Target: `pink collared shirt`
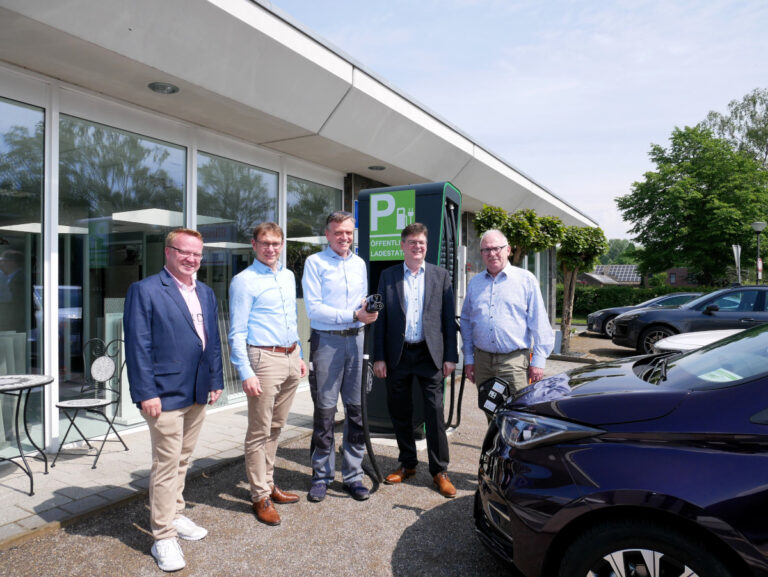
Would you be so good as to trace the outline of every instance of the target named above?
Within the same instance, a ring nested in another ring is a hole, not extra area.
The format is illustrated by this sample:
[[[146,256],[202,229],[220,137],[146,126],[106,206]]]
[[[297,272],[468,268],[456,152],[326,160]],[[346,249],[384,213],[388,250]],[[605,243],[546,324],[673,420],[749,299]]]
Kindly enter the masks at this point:
[[[205,349],[206,341],[204,322],[201,305],[196,290],[196,281],[192,278],[192,285],[186,285],[173,275],[167,267],[164,268],[174,280],[188,308],[194,323],[194,327],[202,342],[203,349]]]

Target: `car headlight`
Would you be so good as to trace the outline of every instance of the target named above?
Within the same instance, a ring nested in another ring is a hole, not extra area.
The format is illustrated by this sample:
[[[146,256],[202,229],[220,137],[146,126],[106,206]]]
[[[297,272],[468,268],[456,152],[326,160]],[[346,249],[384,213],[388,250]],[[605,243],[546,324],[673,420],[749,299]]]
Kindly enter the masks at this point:
[[[500,434],[505,443],[512,447],[522,449],[530,449],[541,445],[573,440],[603,434],[603,430],[542,416],[522,412],[505,410],[496,415],[496,419]]]
[[[634,314],[630,313],[625,315],[621,315],[617,317],[615,322],[627,321],[631,321],[638,318],[640,316],[639,312]]]

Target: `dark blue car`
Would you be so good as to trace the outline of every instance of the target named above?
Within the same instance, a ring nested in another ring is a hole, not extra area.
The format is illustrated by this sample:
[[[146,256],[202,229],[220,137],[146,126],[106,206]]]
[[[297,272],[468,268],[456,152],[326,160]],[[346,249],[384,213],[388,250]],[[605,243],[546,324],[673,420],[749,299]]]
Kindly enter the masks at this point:
[[[589,366],[543,380],[508,398],[494,415],[483,443],[474,512],[477,531],[483,543],[529,577],[600,577],[617,576],[678,577],[768,577],[768,326],[763,325],[686,354],[646,356]]]

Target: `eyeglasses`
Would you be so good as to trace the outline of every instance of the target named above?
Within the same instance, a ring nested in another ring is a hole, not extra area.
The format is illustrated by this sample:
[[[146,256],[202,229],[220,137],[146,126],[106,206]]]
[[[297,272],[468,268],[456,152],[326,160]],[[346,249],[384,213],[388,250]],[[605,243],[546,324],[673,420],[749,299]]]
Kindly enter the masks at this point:
[[[407,240],[406,243],[407,245],[412,247],[417,246],[426,246],[427,242],[424,240]]]
[[[502,246],[489,247],[485,247],[480,249],[480,252],[485,255],[492,254],[496,254],[500,253],[502,249],[506,248],[509,245],[500,245]]]
[[[278,249],[282,247],[282,242],[270,242],[256,241],[256,243],[265,248],[267,248]]]
[[[182,257],[189,258],[189,257],[193,258],[197,260],[203,260],[203,254],[179,249],[179,248],[169,245],[166,247],[174,250]]]

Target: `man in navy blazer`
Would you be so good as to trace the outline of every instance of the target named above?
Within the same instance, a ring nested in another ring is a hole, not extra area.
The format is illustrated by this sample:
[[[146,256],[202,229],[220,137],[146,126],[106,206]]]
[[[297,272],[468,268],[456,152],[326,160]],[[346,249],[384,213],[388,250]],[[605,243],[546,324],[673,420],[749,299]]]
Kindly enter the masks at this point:
[[[183,515],[185,505],[183,493],[187,468],[205,417],[205,405],[216,403],[223,389],[221,346],[217,321],[217,303],[212,289],[194,279],[202,261],[203,239],[198,231],[180,228],[172,231],[166,236],[165,249],[166,265],[162,271],[130,286],[126,297],[124,319],[126,360],[132,400],[138,405],[149,427],[153,454],[149,489],[151,529],[155,540],[151,551],[163,571],[175,571],[185,567],[185,562],[176,537],[198,541],[207,535],[207,531]]]
[[[384,307],[375,326],[374,349],[374,372],[378,378],[387,378],[387,394],[388,406],[399,449],[400,467],[386,478],[387,484],[396,484],[414,475],[418,460],[412,420],[412,382],[416,379],[423,399],[430,475],[440,494],[448,498],[455,497],[456,491],[448,477],[449,451],[445,427],[443,397],[443,380],[452,373],[458,360],[454,296],[448,271],[425,261],[427,246],[427,227],[420,223],[414,223],[401,230],[401,244],[405,262],[384,270],[380,276],[378,291],[382,296]]]

